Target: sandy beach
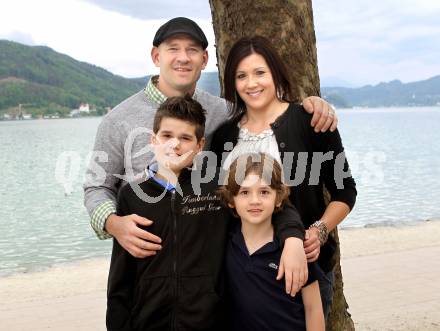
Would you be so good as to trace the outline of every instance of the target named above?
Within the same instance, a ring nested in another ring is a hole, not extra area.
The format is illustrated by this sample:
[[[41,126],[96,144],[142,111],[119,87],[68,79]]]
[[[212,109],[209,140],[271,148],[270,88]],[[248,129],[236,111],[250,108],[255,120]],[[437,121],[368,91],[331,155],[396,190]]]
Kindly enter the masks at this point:
[[[411,226],[344,229],[339,231],[342,255],[342,269],[344,280],[344,290],[357,330],[440,330],[440,284],[437,280],[440,276],[440,221],[430,221]],[[109,259],[94,259],[50,268],[45,271],[0,278],[0,318],[2,330],[105,330],[106,283]]]

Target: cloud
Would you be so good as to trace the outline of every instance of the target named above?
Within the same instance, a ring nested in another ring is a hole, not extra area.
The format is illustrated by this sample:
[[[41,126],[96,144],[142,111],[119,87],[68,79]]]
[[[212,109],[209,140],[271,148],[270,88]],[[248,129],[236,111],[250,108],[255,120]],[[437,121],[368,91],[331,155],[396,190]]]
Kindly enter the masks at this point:
[[[155,32],[167,20],[143,20],[116,12],[107,10],[88,2],[73,0],[54,1],[48,0],[41,0],[37,2],[30,2],[23,0],[16,0],[0,10],[0,35],[9,36],[12,41],[24,42],[23,38],[16,37],[27,35],[32,44],[45,45],[50,47],[57,51],[68,55],[76,59],[97,65],[117,74],[127,77],[138,77],[158,72],[151,60],[150,53]],[[210,44],[208,51],[211,55],[206,71],[216,70],[216,64],[214,44],[214,34],[210,20],[196,20],[205,32]],[[23,11],[24,6],[27,10]]]
[[[440,74],[440,64],[438,60],[440,56],[440,25],[438,17],[440,17],[440,2],[429,0],[390,0],[375,2],[373,6],[371,1],[360,0],[356,1],[336,0],[331,1],[317,0],[313,2],[314,8],[314,17],[320,73],[322,77],[335,76],[359,84],[374,83],[396,79],[404,81],[411,81],[425,79]]]
[[[35,43],[32,37],[29,33],[18,31],[13,30],[13,31],[5,33],[0,33],[0,39],[4,39],[18,42],[27,45],[35,45]]]
[[[210,20],[211,18],[209,2],[208,0],[195,0],[187,1],[165,0],[156,1],[134,0],[126,0],[122,1],[118,0],[85,0],[107,10],[118,12],[133,17],[146,20],[169,19],[179,16],[192,17],[198,19]]]
[[[18,0],[5,0],[0,3],[0,37],[32,45],[45,45],[79,60],[100,66],[114,73],[127,77],[138,77],[157,72],[150,58],[151,43],[156,30],[169,19],[176,16],[186,16],[195,20],[205,32],[210,44],[208,51],[210,55],[207,71],[216,70],[214,39],[208,0],[164,0],[156,1],[134,0],[119,1],[115,0],[65,0],[61,1],[45,0],[34,1]],[[359,85],[397,79],[404,81],[420,80],[440,74],[440,0],[383,0],[373,3],[369,0],[314,0],[313,4],[318,53],[318,62],[321,78],[333,77]]]

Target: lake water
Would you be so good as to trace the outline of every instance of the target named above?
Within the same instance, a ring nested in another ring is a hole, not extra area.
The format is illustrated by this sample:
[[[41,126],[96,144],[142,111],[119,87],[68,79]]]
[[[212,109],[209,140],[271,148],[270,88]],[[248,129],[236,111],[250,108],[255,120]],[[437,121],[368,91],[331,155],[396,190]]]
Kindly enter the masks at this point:
[[[31,272],[54,264],[89,258],[109,255],[111,251],[111,240],[101,241],[96,238],[89,224],[88,216],[83,206],[82,178],[100,118],[0,122],[0,202],[0,276],[18,272]],[[358,191],[357,203],[354,210],[343,223],[342,227],[357,227],[387,224],[400,225],[440,217],[440,108],[368,109],[338,110],[340,121],[339,127],[357,185]],[[60,176],[55,173],[60,155],[70,155],[80,167],[68,174],[74,179],[72,188],[67,190],[59,181]]]

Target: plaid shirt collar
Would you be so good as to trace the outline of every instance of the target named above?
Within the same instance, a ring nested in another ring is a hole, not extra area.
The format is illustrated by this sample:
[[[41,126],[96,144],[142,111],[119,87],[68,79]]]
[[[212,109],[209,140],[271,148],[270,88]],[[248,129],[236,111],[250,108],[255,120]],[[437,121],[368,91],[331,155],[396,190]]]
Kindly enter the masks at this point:
[[[155,75],[157,76],[152,76],[148,82],[146,87],[145,87],[144,91],[148,99],[160,105],[161,104],[167,100],[167,98],[157,87],[157,86],[159,75]],[[192,97],[196,100],[197,100],[197,93],[195,92]]]
[[[167,97],[161,92],[157,89],[157,85],[159,76],[158,75],[156,76],[152,76],[149,81],[144,91],[148,99],[160,105],[161,104],[165,101],[166,101]]]

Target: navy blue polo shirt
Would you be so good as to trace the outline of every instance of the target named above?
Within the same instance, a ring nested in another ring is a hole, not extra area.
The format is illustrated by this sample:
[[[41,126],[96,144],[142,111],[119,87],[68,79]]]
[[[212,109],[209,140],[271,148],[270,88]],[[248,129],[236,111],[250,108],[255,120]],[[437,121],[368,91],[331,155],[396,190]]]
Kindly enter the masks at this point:
[[[230,314],[232,326],[231,330],[268,331],[306,330],[304,307],[300,292],[293,298],[285,292],[285,280],[276,280],[282,250],[277,240],[268,243],[255,252],[250,256],[241,231],[241,226],[235,226],[230,235],[226,252],[226,260],[227,290],[231,309]],[[312,262],[309,266],[309,276],[306,286],[310,284],[317,279],[317,270]]]

